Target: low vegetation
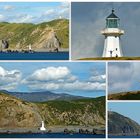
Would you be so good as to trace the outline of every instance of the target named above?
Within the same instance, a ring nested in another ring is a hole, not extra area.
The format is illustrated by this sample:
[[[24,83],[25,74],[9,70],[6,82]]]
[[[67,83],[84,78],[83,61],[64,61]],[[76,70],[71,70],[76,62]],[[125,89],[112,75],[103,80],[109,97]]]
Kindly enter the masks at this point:
[[[12,96],[5,93],[0,93],[0,128],[16,128],[20,127],[27,128],[33,127],[31,128],[37,128],[42,124],[40,124],[43,119],[44,121],[46,126],[51,126],[60,125],[62,126],[71,125],[90,126],[105,127],[105,97],[91,98],[72,100],[67,101],[61,100],[57,100],[42,102],[27,102]]]
[[[124,92],[112,94],[109,94],[108,97],[109,100],[140,100],[140,91],[131,91],[127,92]]]
[[[140,60],[140,57],[97,57],[93,58],[82,58],[78,60]]]
[[[56,33],[56,35],[60,42],[62,48],[68,48],[69,40],[69,21],[66,19],[58,19],[51,21],[38,24],[24,23],[10,23],[4,22],[0,23],[0,40],[7,40],[11,46],[7,49],[12,50],[24,50],[28,49],[28,45],[31,44],[34,49],[39,49],[43,48],[43,44],[46,42],[48,37],[52,31]]]

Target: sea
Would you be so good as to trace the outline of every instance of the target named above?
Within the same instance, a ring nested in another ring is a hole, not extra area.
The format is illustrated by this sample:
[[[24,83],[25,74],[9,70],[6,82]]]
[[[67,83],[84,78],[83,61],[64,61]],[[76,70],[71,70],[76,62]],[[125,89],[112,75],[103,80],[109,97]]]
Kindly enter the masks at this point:
[[[100,135],[86,134],[71,134],[57,133],[49,133],[45,134],[41,133],[29,133],[31,134],[27,133],[29,134],[0,134],[0,138],[105,138],[105,135]]]
[[[140,138],[140,136],[115,136],[109,135],[108,138]]]
[[[12,52],[0,52],[0,60],[68,60],[69,58],[69,52],[38,52],[28,53]]]

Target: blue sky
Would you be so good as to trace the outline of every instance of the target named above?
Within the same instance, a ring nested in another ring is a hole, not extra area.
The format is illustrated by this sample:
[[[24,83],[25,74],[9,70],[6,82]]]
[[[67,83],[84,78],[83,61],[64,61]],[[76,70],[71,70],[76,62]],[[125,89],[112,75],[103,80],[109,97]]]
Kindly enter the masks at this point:
[[[139,74],[140,70],[140,62],[109,62],[108,65],[108,89],[109,93],[116,93],[126,91],[131,91],[140,90],[140,78]]]
[[[61,18],[69,18],[69,4],[66,2],[1,2],[0,5],[0,22],[23,23],[39,23],[48,21]]]
[[[110,110],[113,111],[117,112],[127,117],[131,118],[131,119],[136,121],[136,122],[140,124],[140,113],[139,109],[140,107],[140,103],[138,102],[109,102],[108,105],[109,112]]]
[[[140,14],[140,2],[73,2],[71,6],[72,8],[72,22],[71,20],[72,26],[72,33],[71,31],[72,37],[72,59],[76,59],[88,57],[101,57],[103,52],[104,42],[104,36],[100,34],[102,33],[100,31],[105,28],[106,20],[105,22],[106,17],[110,15],[113,7],[115,9],[115,13],[120,19],[120,28],[124,30],[125,34],[121,37],[121,44],[124,57],[125,56],[140,56],[139,42],[140,24],[140,18],[138,18]]]
[[[78,95],[91,97],[95,97],[105,95],[105,78],[106,80],[105,71],[105,63],[103,62],[99,63],[83,62],[69,62],[71,63],[63,62],[15,62],[1,62],[0,65],[0,90],[17,91],[23,91],[27,92],[34,91],[45,91],[47,90],[52,91],[58,93],[68,93],[74,95]]]

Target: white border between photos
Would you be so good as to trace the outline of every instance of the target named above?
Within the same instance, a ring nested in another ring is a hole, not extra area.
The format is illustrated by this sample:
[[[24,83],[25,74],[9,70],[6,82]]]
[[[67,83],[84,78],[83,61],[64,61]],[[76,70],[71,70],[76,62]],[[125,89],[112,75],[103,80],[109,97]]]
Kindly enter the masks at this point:
[[[84,60],[72,60],[71,53],[71,2],[140,2],[140,0],[134,0],[136,1],[128,0],[110,0],[100,0],[102,1],[94,0],[63,0],[40,0],[42,1],[36,0],[1,0],[0,2],[69,2],[70,6],[69,13],[69,60],[17,60],[0,60],[0,62],[7,62],[11,63],[15,62],[19,63],[18,62],[22,63],[20,62],[69,62],[88,62],[86,63],[95,62],[102,62],[106,63],[106,94],[106,125],[106,138],[81,138],[87,140],[91,139],[96,140],[96,139],[99,140],[125,140],[122,138],[117,138],[113,139],[111,138],[107,138],[108,126],[108,103],[111,102],[140,102],[138,101],[116,101],[108,100],[108,62],[140,62],[140,61],[136,60],[134,61],[128,61],[124,60],[118,61],[109,60],[111,61],[103,60],[92,60],[88,61]],[[0,138],[0,140],[11,140],[11,138],[4,138]],[[129,140],[135,140],[138,138],[129,138]],[[47,138],[43,138],[44,139],[51,140],[53,138]],[[19,140],[19,138],[12,138],[14,140]],[[26,140],[30,138],[22,138],[22,140]],[[38,139],[42,140],[42,139],[42,138],[31,138],[34,139]],[[54,138],[53,139],[53,140],[57,140],[61,138]],[[75,138],[71,139],[73,140],[78,140]],[[63,139],[62,137],[61,139]],[[64,139],[66,139],[65,137]],[[68,138],[70,139],[72,138]],[[81,139],[80,137],[79,139]]]

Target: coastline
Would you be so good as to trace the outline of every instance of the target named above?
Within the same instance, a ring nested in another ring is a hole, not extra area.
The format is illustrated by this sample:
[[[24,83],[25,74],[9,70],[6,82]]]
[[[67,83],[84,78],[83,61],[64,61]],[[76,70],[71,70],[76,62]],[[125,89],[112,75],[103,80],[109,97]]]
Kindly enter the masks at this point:
[[[34,49],[30,50],[26,49],[20,50],[22,49],[16,50],[18,49],[12,49],[0,50],[0,53],[37,53],[39,52],[42,53],[40,52],[44,53],[48,53],[53,52],[51,53],[58,52],[69,52],[69,48],[60,48],[57,50],[51,49],[53,50],[51,50],[47,48],[42,48],[38,49]]]
[[[92,134],[96,135],[97,134],[105,134],[105,128],[101,127],[96,127],[88,126],[90,127],[84,126],[48,126],[46,129],[46,131],[42,131],[38,129],[40,128],[0,128],[0,134],[12,134],[16,133],[17,135],[17,133],[21,134],[24,133],[22,134],[31,133],[64,133],[68,134],[71,133]]]

